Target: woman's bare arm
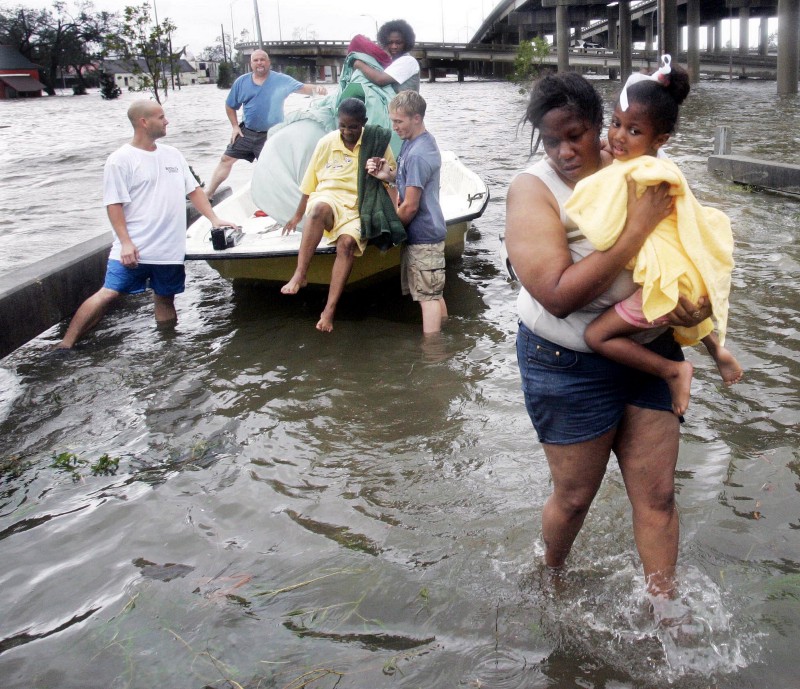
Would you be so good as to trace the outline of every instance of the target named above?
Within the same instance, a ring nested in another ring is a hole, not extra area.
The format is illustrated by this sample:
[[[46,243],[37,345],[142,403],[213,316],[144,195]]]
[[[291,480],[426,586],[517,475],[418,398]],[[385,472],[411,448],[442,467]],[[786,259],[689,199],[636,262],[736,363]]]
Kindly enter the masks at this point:
[[[647,237],[659,222],[669,214],[673,203],[666,185],[648,188],[638,200],[635,195],[635,184],[630,181],[627,223],[617,242],[606,251],[596,251],[577,263],[573,263],[556,200],[541,180],[529,174],[521,174],[513,181],[508,193],[505,238],[510,261],[523,286],[549,313],[562,318],[581,308],[606,291],[631,258],[636,255]]]

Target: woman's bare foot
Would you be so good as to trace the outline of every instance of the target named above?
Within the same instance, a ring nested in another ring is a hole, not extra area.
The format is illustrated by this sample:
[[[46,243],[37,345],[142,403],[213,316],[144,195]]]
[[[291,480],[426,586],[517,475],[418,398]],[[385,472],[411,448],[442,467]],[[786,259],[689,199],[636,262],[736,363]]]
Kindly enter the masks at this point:
[[[729,350],[724,347],[718,347],[714,358],[725,386],[730,386],[740,381],[743,376],[743,370],[738,361]]]
[[[687,361],[677,362],[675,369],[675,374],[667,377],[666,381],[670,391],[672,399],[672,408],[675,415],[681,416],[687,411],[691,393],[691,382],[693,374],[693,367],[691,363]]]
[[[317,329],[322,332],[332,332],[333,326],[334,313],[326,308],[322,313],[320,318],[316,326]]]
[[[280,290],[282,294],[291,295],[297,294],[301,288],[307,286],[307,282],[306,278],[298,277],[295,273],[292,277],[289,282],[284,285]]]

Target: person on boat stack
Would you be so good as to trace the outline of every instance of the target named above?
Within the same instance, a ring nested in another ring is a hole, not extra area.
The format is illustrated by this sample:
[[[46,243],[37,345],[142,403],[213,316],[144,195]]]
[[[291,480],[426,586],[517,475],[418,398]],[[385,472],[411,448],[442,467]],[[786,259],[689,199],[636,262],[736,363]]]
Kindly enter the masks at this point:
[[[184,261],[186,241],[186,208],[185,199],[187,195],[199,212],[216,227],[235,225],[218,217],[181,153],[173,147],[155,142],[166,135],[168,121],[161,106],[150,100],[136,100],[126,112],[134,130],[133,139],[110,155],[104,167],[104,201],[115,236],[108,262],[104,286],[81,305],[75,314],[58,349],[69,349],[88,331],[97,324],[112,303],[122,295],[141,293],[150,285],[154,293],[155,317],[159,325],[174,324],[177,320],[173,296],[184,291],[185,278]]]
[[[370,81],[381,86],[391,85],[397,92],[404,90],[412,90],[418,92],[420,88],[420,69],[418,61],[409,53],[415,46],[415,34],[412,28],[406,21],[400,19],[389,21],[382,25],[378,31],[378,42],[388,53],[392,60],[383,72],[358,59],[353,62],[353,68],[361,71]]]
[[[328,90],[323,86],[304,84],[285,74],[271,71],[269,54],[262,50],[255,50],[250,57],[251,72],[238,77],[231,88],[225,102],[225,111],[232,128],[230,142],[213,173],[206,191],[207,198],[211,199],[221,183],[227,179],[235,162],[242,159],[251,162],[258,158],[266,141],[268,129],[284,120],[284,101],[294,92],[306,95],[326,95]],[[243,108],[243,121],[239,123],[237,111]]]
[[[441,155],[435,139],[425,126],[426,101],[417,92],[406,90],[399,93],[390,101],[389,114],[394,130],[403,141],[396,168],[386,159],[374,158],[367,161],[367,173],[398,187],[398,216],[406,227],[408,238],[402,250],[401,269],[402,293],[411,295],[421,305],[424,334],[440,332],[442,322],[448,314],[443,292],[445,281],[445,252],[446,224],[439,200],[441,161]]]
[[[390,132],[378,126],[365,128],[367,117],[365,104],[357,98],[345,98],[338,107],[338,129],[323,136],[317,144],[300,186],[302,196],[295,213],[284,226],[283,235],[293,231],[306,215],[296,269],[290,280],[281,289],[282,294],[293,295],[307,285],[307,272],[318,245],[323,237],[336,246],[336,255],[331,275],[327,303],[315,327],[322,332],[332,332],[336,308],[352,268],[355,257],[363,254],[367,241],[362,235],[361,217],[359,211],[359,170],[366,166],[366,159],[361,163],[362,149],[371,157],[375,154],[367,152],[366,131],[372,139],[382,132],[386,145],[380,149],[391,167],[397,165],[388,143]]]

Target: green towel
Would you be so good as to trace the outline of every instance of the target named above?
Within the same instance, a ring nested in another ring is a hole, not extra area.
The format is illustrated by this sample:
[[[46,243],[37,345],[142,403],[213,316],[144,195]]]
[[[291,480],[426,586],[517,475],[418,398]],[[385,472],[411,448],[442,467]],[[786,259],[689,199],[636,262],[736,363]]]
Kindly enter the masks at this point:
[[[382,182],[366,172],[365,166],[368,159],[372,157],[384,157],[391,135],[391,131],[376,125],[366,125],[363,132],[359,160],[358,183],[358,201],[361,224],[361,237],[378,246],[381,250],[385,250],[406,240],[405,228],[398,217],[393,203]]]

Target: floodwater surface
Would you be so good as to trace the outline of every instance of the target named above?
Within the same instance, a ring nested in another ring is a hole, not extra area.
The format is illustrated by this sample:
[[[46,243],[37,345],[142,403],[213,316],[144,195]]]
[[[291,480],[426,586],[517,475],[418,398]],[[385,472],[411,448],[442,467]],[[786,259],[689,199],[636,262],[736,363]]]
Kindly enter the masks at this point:
[[[731,689],[796,687],[800,602],[800,457],[798,453],[799,285],[798,200],[731,184],[705,171],[716,125],[732,126],[735,152],[797,163],[798,97],[778,98],[774,82],[702,83],[693,90],[669,150],[701,200],[731,215],[737,247],[728,342],[747,370],[742,384],[724,390],[709,357],[696,348],[686,352],[696,369],[692,401],[683,430],[677,480],[681,520],[680,593],[694,620],[687,633],[655,628],[644,591],[622,480],[613,462],[560,582],[549,581],[541,566],[540,510],[550,488],[547,466],[524,409],[514,352],[516,284],[506,281],[499,256],[506,192],[513,175],[528,164],[530,130],[516,131],[526,103],[517,86],[499,82],[443,82],[421,86],[430,107],[427,122],[442,148],[453,150],[491,186],[492,202],[468,232],[465,256],[448,267],[446,297],[451,316],[441,337],[422,339],[419,308],[401,297],[396,283],[345,295],[331,336],[314,329],[325,295],[310,289],[291,299],[268,287],[232,287],[205,264],[189,264],[187,291],[176,300],[181,320],[173,333],[156,330],[148,297],[131,298],[114,310],[70,357],[48,356],[65,323],[0,362],[0,683],[5,689],[118,687],[441,688]],[[130,135],[124,113],[134,94],[109,102],[87,95],[0,103],[0,174],[0,268],[8,270],[107,229],[100,191],[103,159]],[[201,178],[208,179],[228,135],[221,90],[197,86],[168,96],[169,143],[180,148]],[[608,103],[619,86],[597,81]],[[248,176],[248,164],[237,163],[235,182]]]

